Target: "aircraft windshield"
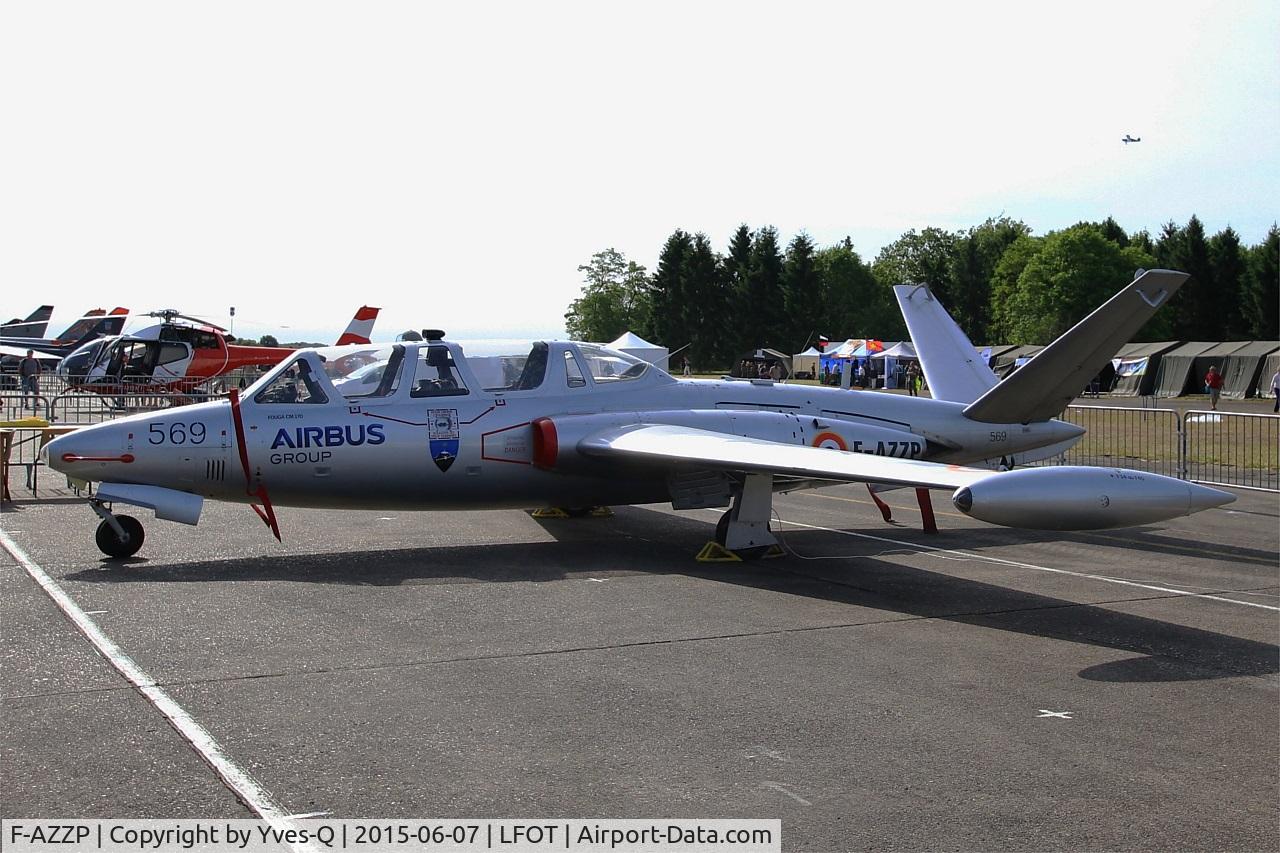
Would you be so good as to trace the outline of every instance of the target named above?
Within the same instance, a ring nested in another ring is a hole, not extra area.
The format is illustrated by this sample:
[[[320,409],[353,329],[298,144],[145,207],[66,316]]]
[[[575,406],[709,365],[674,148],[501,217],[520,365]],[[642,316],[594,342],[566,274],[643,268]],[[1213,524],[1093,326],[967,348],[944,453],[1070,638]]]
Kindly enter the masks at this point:
[[[498,392],[530,390],[538,388],[545,377],[548,362],[549,348],[545,342],[536,342],[527,352],[515,355],[508,354],[477,356],[468,354],[467,363],[481,383],[484,390]]]
[[[321,404],[327,402],[327,398],[320,383],[313,374],[311,365],[303,358],[297,358],[282,371],[269,378],[264,377],[265,387],[255,393],[254,402],[262,404],[284,403],[289,404]]]
[[[405,352],[404,346],[398,344],[349,352],[327,359],[325,363],[325,372],[333,382],[336,389],[346,398],[365,397],[384,397],[392,395],[400,385]]]
[[[650,367],[649,364],[629,354],[613,350],[598,345],[585,343],[579,345],[579,349],[596,384],[605,384],[636,379],[646,373]]]
[[[448,347],[437,345],[422,347],[419,351],[411,397],[459,396],[468,394],[468,390],[457,370]]]

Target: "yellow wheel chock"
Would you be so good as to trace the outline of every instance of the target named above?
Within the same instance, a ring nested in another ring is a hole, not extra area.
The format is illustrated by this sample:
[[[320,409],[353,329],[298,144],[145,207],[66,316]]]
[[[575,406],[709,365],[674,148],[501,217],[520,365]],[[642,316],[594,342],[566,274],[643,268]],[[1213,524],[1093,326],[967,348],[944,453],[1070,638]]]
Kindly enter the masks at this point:
[[[742,562],[742,558],[715,541],[708,541],[696,556],[696,562],[709,563]]]

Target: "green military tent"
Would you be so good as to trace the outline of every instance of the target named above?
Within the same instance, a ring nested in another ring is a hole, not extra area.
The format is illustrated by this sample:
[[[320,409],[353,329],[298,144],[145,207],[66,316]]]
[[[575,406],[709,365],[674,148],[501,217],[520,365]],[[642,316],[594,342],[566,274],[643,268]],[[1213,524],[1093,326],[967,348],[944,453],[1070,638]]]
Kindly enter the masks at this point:
[[[1225,378],[1225,365],[1229,356],[1247,346],[1249,342],[1243,341],[1230,341],[1219,343],[1196,356],[1193,362],[1189,379],[1189,389],[1186,393],[1208,393],[1204,383],[1204,378],[1210,367],[1216,367]],[[1225,396],[1226,386],[1224,381],[1223,393]]]
[[[1226,356],[1220,369],[1225,379],[1221,396],[1236,399],[1241,399],[1252,396],[1268,396],[1269,388],[1259,388],[1259,384],[1268,384],[1274,372],[1263,375],[1263,366],[1268,356],[1280,350],[1280,341],[1252,341]]]
[[[1152,394],[1155,387],[1158,370],[1163,355],[1180,344],[1176,341],[1131,343],[1122,348],[1112,362],[1114,379],[1111,385],[1111,394],[1119,396],[1147,396]],[[1103,388],[1108,386],[1104,376]]]
[[[1195,358],[1216,346],[1216,342],[1188,342],[1164,353],[1159,364],[1153,390],[1154,395],[1160,397],[1176,397],[1193,391],[1189,383]],[[1202,389],[1202,383],[1197,376],[1197,389]]]

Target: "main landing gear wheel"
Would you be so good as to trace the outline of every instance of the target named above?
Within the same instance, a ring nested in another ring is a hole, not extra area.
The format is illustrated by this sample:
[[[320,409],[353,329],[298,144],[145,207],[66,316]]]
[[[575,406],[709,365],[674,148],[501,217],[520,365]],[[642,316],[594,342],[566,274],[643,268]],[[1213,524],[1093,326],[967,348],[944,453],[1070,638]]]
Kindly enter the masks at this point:
[[[102,552],[112,558],[121,559],[133,556],[142,546],[145,536],[143,526],[136,518],[125,515],[116,515],[116,519],[127,535],[122,541],[108,521],[102,521],[98,527],[95,535],[96,543]]]
[[[726,545],[728,529],[730,523],[732,510],[727,510],[720,518],[717,523],[715,533],[715,542],[728,550]],[[772,546],[764,545],[730,551],[744,561],[756,560],[765,556]]]

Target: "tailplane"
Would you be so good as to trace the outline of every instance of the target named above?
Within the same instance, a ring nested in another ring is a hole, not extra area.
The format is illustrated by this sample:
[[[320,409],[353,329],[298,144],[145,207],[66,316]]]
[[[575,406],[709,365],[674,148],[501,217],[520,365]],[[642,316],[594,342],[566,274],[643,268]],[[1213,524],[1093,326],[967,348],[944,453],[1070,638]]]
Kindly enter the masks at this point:
[[[1082,320],[1007,378],[987,391],[964,410],[964,415],[973,420],[988,423],[1024,423],[1047,420],[1059,414],[1078,396],[1093,377],[1173,295],[1190,276],[1185,273],[1167,270],[1149,270],[1138,274],[1134,281]]]
[[[934,399],[967,403],[973,402],[997,385],[998,379],[964,333],[925,285],[898,285],[894,290],[928,385],[929,393]]]

